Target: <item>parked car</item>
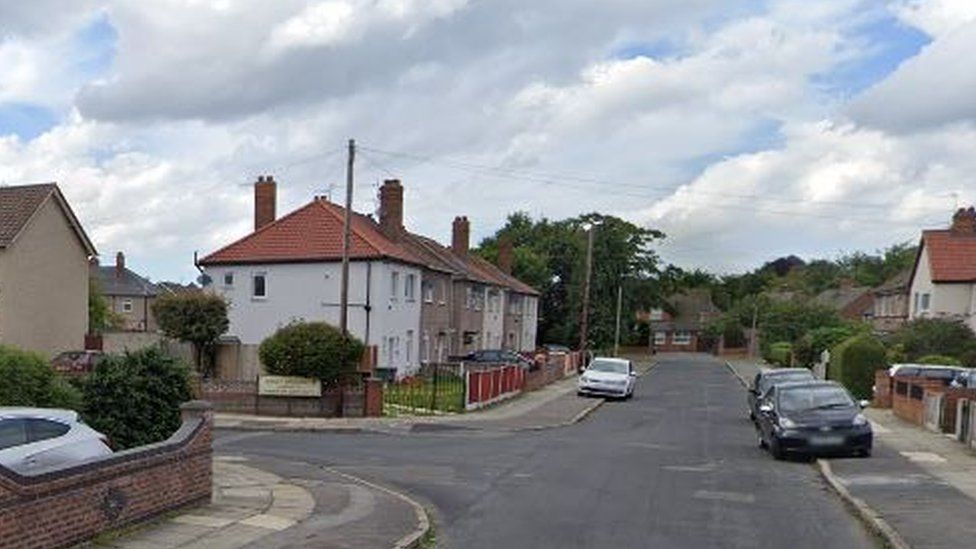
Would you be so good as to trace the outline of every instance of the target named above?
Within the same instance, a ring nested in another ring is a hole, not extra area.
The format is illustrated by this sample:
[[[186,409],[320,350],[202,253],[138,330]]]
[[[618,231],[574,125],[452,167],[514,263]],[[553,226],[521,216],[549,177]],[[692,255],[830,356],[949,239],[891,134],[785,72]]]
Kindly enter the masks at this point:
[[[747,401],[749,409],[749,418],[755,422],[758,413],[758,409],[759,403],[770,388],[780,383],[800,381],[816,380],[811,371],[805,368],[781,368],[762,371],[757,373],[750,388],[747,390]]]
[[[595,357],[579,377],[577,394],[581,396],[588,395],[600,395],[621,398],[632,398],[635,386],[636,374],[631,361],[625,359],[601,357]]]
[[[760,446],[767,448],[774,458],[782,459],[788,454],[812,455],[828,453],[839,453],[870,456],[873,442],[873,435],[870,423],[861,412],[867,401],[856,402],[841,384],[831,381],[808,381],[776,384],[762,400],[756,422]]]
[[[55,409],[1,407],[0,412],[0,464],[15,471],[23,473],[55,466],[77,463],[87,459],[112,454],[107,437],[83,423],[75,411]]]
[[[541,344],[540,349],[548,353],[568,353],[572,350],[567,346],[559,344]]]
[[[462,361],[478,363],[505,364],[512,364],[519,365],[525,368],[533,368],[535,363],[531,360],[515,352],[506,350],[477,350],[461,357]]]
[[[60,353],[51,360],[52,367],[59,372],[68,375],[81,375],[91,372],[105,356],[101,351],[86,350],[80,351],[68,351]]]
[[[962,372],[958,373],[951,383],[950,385],[954,387],[971,388],[976,388],[976,369],[964,369]]]

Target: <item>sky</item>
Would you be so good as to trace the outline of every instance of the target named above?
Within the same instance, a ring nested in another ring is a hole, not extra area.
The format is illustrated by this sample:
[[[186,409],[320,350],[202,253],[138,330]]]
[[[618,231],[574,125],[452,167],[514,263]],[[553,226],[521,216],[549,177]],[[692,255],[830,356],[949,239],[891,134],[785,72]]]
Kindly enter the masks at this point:
[[[378,184],[397,177],[404,185],[407,227],[448,243],[454,215],[469,217],[474,241],[493,233],[513,210],[558,219],[598,210],[667,233],[658,251],[667,262],[724,273],[742,272],[778,256],[828,257],[917,239],[921,229],[945,227],[955,208],[976,202],[976,3],[969,0],[750,0],[300,0],[145,0],[34,0],[0,5],[0,185],[57,181],[106,263],[123,250],[129,266],[154,280],[194,281],[193,253],[210,253],[253,229],[252,183],[262,174],[279,181],[279,216],[320,195],[343,197],[346,140],[357,139],[355,209],[375,213]]]

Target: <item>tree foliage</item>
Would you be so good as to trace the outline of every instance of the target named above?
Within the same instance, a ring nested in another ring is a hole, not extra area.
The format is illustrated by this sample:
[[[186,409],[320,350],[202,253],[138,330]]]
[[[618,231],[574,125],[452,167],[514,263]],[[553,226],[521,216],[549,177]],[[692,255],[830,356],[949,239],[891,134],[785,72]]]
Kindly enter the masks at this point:
[[[261,343],[259,351],[261,360],[268,372],[277,375],[296,376],[318,379],[327,384],[333,384],[350,374],[354,373],[365,349],[363,343],[351,336],[343,336],[339,330],[323,322],[297,322],[281,328]]]
[[[100,362],[82,383],[84,395],[84,418],[94,428],[108,435],[119,448],[129,448],[164,440],[179,428],[181,422],[179,406],[191,398],[187,366],[155,347],[121,355],[110,355]]]
[[[227,302],[221,296],[200,292],[167,295],[157,298],[151,307],[161,330],[169,337],[191,343],[194,347],[197,368],[208,374],[212,364],[209,356],[217,339],[226,332],[229,326]]]
[[[593,213],[558,221],[546,219],[533,220],[527,213],[519,212],[510,215],[505,225],[493,235],[483,240],[476,252],[490,261],[497,259],[498,241],[503,237],[510,239],[514,246],[513,274],[541,292],[539,341],[549,343],[560,343],[573,346],[578,344],[582,291],[584,286],[587,239],[584,225],[593,224],[594,247],[589,319],[589,336],[592,346],[599,347],[611,344],[614,336],[617,287],[623,287],[623,309],[622,342],[637,342],[642,335],[641,327],[634,321],[636,311],[645,310],[663,303],[664,293],[659,275],[659,258],[652,249],[653,242],[664,237],[660,232],[635,225],[620,218]]]
[[[19,406],[60,408],[76,410],[81,409],[81,394],[72,386],[55,372],[50,363],[38,354],[0,345],[0,406]]]
[[[913,361],[927,355],[946,355],[960,359],[976,345],[976,336],[971,329],[960,320],[933,318],[921,318],[908,322],[892,335],[889,342],[892,346],[899,346],[905,360]]]
[[[794,348],[795,357],[798,363],[804,366],[809,367],[818,362],[823,351],[832,349],[840,343],[856,335],[867,333],[871,330],[869,325],[849,322],[840,325],[814,328],[805,333],[797,342]]]
[[[121,328],[123,324],[122,318],[119,314],[112,310],[102,292],[97,279],[91,276],[89,280],[88,321],[89,333],[99,334],[104,332]]]

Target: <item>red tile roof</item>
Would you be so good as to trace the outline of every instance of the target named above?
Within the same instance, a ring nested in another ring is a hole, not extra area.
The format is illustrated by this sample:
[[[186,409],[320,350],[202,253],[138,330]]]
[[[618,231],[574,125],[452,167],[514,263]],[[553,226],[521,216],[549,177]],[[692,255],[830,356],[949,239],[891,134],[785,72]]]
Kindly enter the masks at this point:
[[[948,230],[928,230],[923,232],[922,239],[922,247],[927,250],[930,264],[931,274],[933,282],[976,282],[976,234],[955,232]]]
[[[344,208],[323,199],[317,199],[233,243],[210,254],[198,262],[202,265],[328,261],[340,261],[342,257],[342,244]],[[366,216],[356,213],[351,218],[350,258],[354,260],[387,258],[411,264],[423,265],[422,261],[381,234],[378,225]]]

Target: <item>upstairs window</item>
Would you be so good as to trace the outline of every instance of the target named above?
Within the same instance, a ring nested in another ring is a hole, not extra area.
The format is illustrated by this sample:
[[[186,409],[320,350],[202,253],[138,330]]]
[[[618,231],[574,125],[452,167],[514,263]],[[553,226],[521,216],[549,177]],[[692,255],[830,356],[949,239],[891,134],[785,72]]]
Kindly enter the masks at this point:
[[[265,299],[267,296],[267,292],[266,273],[255,273],[252,277],[252,297],[255,299]]]
[[[390,292],[391,300],[396,301],[398,297],[399,279],[399,271],[391,271],[391,281]]]
[[[234,283],[234,272],[226,272],[223,277],[223,282],[224,286],[228,287],[232,287]]]
[[[426,303],[433,303],[434,297],[434,283],[430,281],[425,281],[422,283],[423,291],[423,301]]]
[[[405,278],[404,287],[404,291],[405,301],[411,302],[415,300],[415,287],[416,275],[412,274],[407,274]]]

